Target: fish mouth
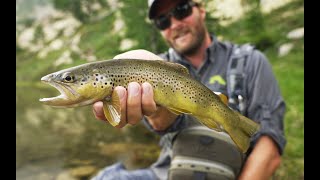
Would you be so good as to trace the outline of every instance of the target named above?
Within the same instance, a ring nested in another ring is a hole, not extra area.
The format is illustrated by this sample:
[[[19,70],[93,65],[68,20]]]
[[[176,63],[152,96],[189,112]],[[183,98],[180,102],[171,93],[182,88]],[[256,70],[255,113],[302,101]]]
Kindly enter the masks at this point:
[[[39,101],[47,105],[58,107],[68,107],[72,105],[73,99],[77,99],[75,98],[78,97],[78,93],[76,93],[76,91],[69,86],[65,84],[57,82],[50,80],[52,79],[47,77],[49,76],[46,76],[42,78],[41,79],[42,82],[51,86],[58,90],[60,93],[60,95],[53,97],[44,98],[40,98]]]

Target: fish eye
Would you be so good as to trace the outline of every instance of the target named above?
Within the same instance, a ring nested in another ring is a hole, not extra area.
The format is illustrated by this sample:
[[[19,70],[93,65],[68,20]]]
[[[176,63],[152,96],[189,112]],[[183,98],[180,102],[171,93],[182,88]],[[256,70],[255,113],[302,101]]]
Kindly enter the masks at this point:
[[[75,80],[75,76],[73,74],[69,73],[65,73],[63,76],[63,81],[69,83],[74,81]]]
[[[65,79],[67,81],[71,81],[72,79],[72,77],[70,76],[66,76]]]

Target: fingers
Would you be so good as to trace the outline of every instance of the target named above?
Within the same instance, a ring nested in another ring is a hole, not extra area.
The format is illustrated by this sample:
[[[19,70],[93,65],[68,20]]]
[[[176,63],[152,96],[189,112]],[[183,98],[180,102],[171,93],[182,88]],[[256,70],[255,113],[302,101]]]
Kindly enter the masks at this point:
[[[153,91],[152,86],[148,83],[144,83],[140,86],[138,83],[134,82],[130,83],[129,82],[128,88],[127,109],[127,119],[128,123],[133,125],[137,123],[141,120],[143,115],[150,115],[156,112],[157,108],[153,98]]]
[[[122,128],[127,124],[135,125],[142,119],[143,115],[149,116],[157,111],[157,107],[154,101],[153,96],[153,89],[150,84],[146,82],[141,85],[136,82],[132,82],[128,84],[128,90],[121,86],[117,86],[114,90],[118,95],[120,100],[121,112],[121,119],[119,125],[115,126],[118,128]],[[96,119],[107,121],[103,111],[103,103],[100,101],[93,104],[93,111]]]
[[[100,101],[93,104],[93,112],[95,116],[96,119],[105,121],[106,119],[105,114],[104,116],[103,106],[103,102]]]
[[[115,91],[118,95],[120,100],[121,112],[121,119],[119,125],[115,126],[118,128],[121,128],[125,126],[127,124],[126,115],[126,98],[127,100],[126,89],[123,87],[119,86],[115,88]],[[103,103],[104,102],[100,101],[93,104],[93,112],[94,114],[96,119],[101,120],[107,122],[108,122],[106,119],[103,108]]]
[[[129,124],[133,125],[137,123],[142,118],[141,99],[141,86],[136,82],[132,82],[128,84],[128,88],[127,107],[127,119]]]
[[[154,103],[153,94],[153,89],[151,85],[148,83],[146,82],[141,85],[142,89],[142,113],[147,116],[149,116],[156,112],[157,111],[157,107],[155,101]]]

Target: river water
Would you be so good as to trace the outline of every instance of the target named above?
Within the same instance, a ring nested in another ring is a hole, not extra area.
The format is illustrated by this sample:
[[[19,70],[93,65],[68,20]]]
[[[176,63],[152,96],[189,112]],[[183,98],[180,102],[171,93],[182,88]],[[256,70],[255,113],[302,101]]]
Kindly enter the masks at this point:
[[[133,169],[146,167],[156,160],[159,154],[158,137],[151,133],[141,124],[133,126],[129,125],[121,129],[117,129],[105,122],[96,120],[92,112],[92,106],[62,109],[45,106],[39,102],[39,98],[56,96],[58,92],[52,88],[43,86],[36,83],[24,84],[16,82],[16,179],[21,180],[55,179],[59,180],[68,179],[89,179],[94,175],[102,168],[113,163],[121,161],[125,164],[128,169]]]

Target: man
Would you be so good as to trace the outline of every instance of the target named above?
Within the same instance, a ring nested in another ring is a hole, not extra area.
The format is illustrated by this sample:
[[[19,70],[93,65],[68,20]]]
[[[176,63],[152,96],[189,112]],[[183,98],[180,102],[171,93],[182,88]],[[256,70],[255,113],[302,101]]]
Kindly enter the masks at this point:
[[[170,47],[169,51],[160,55],[164,59],[179,63],[187,67],[194,78],[200,81],[212,90],[216,92],[227,94],[226,85],[223,83],[210,83],[210,78],[214,76],[219,76],[226,80],[226,75],[228,58],[231,52],[231,48],[218,41],[214,35],[209,33],[205,24],[205,19],[206,13],[204,8],[201,4],[186,0],[149,0],[149,17],[155,24]],[[245,81],[245,85],[248,92],[248,98],[246,106],[246,116],[260,123],[261,127],[260,131],[253,136],[250,150],[240,172],[236,179],[254,180],[269,179],[279,166],[286,141],[283,132],[283,119],[285,111],[285,104],[280,94],[278,86],[266,57],[260,51],[256,50],[251,55],[253,61],[247,62],[246,69],[247,75]],[[136,124],[142,119],[148,128],[157,133],[164,136],[173,132],[179,131],[189,126],[189,121],[190,117],[187,115],[176,115],[165,108],[156,105],[153,99],[153,93],[151,85],[147,83],[140,84],[133,82],[128,85],[128,90],[122,87],[116,87],[115,90],[118,94],[120,98],[122,108],[121,121],[117,127],[121,128],[128,124]],[[162,151],[159,160],[148,169],[132,171],[126,171],[124,167],[120,164],[109,167],[101,171],[95,179],[168,179],[167,174],[171,158],[167,145]],[[149,52],[139,50],[129,52],[116,56],[115,59],[128,57],[132,58],[151,59],[159,59],[159,57]],[[96,102],[93,107],[94,112],[96,119],[105,120],[102,108],[102,102]]]

